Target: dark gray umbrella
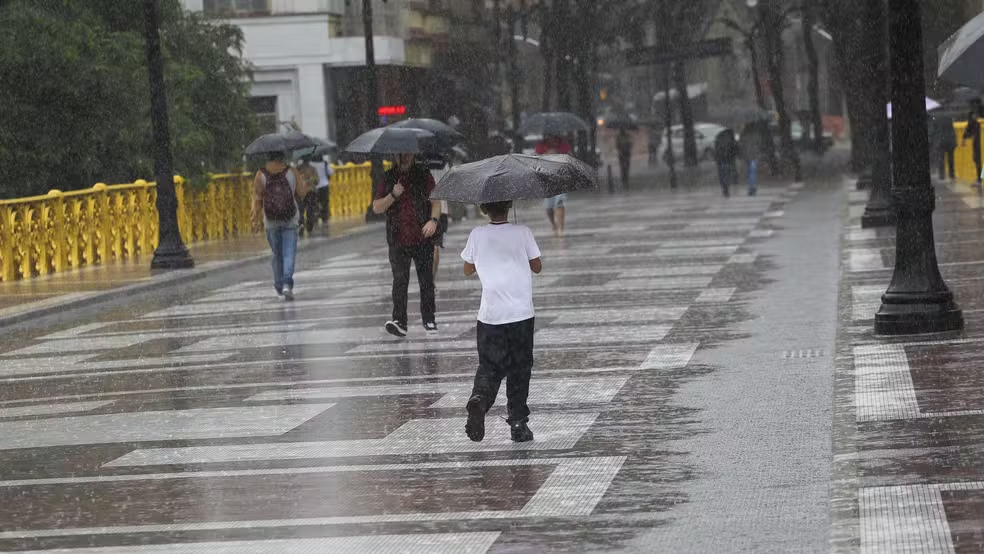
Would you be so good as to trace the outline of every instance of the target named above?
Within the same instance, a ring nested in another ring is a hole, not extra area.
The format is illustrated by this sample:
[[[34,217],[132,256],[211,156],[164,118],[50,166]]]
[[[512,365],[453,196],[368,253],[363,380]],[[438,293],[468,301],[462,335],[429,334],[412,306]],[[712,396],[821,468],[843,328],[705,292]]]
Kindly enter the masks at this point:
[[[984,12],[971,20],[945,41],[938,49],[939,57],[938,77],[952,82],[970,87],[979,88],[984,87],[984,73],[981,69],[984,64]]]
[[[567,112],[546,112],[530,115],[521,126],[519,132],[521,136],[527,136],[536,135],[545,137],[550,136],[561,136],[570,133],[589,130],[588,124],[577,115]]]
[[[379,154],[393,154],[434,152],[438,150],[433,133],[421,129],[385,127],[372,130],[363,134],[351,142],[346,148],[345,152],[368,154],[372,153]]]
[[[425,130],[434,134],[439,145],[442,150],[449,150],[457,144],[464,141],[464,136],[449,125],[439,120],[427,118],[413,118],[394,123],[388,126],[390,128],[405,128]]]
[[[616,116],[609,119],[605,119],[603,125],[606,128],[617,130],[637,130],[639,125],[631,118],[627,116]]]
[[[247,156],[272,153],[289,153],[298,150],[316,147],[318,144],[314,139],[298,131],[292,131],[288,133],[274,133],[262,135],[251,143],[244,151]]]
[[[595,172],[589,166],[568,155],[531,156],[518,154],[507,154],[453,167],[441,178],[430,198],[462,203],[479,204],[515,200],[543,199],[578,190],[591,189],[595,184]]]
[[[320,158],[325,155],[337,153],[337,145],[333,142],[318,138],[312,139],[316,142],[317,146],[300,150],[294,152],[294,158],[298,159],[306,157],[311,157]]]

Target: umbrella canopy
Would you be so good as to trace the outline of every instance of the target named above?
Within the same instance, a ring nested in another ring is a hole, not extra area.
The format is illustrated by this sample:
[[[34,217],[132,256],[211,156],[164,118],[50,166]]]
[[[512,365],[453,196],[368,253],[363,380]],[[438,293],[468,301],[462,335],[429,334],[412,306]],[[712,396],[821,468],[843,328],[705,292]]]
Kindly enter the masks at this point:
[[[351,142],[346,148],[345,152],[368,154],[414,154],[426,152],[436,152],[438,148],[435,142],[436,138],[433,133],[421,129],[384,127],[372,130],[363,134]]]
[[[635,121],[628,117],[613,117],[613,118],[604,120],[603,127],[616,130],[637,130],[638,126]]]
[[[595,173],[590,167],[568,155],[531,156],[518,154],[507,154],[453,167],[441,178],[430,198],[455,202],[477,204],[517,200],[543,199],[578,190],[591,189],[595,184]]]
[[[927,112],[941,107],[940,103],[930,98],[926,97],[925,100],[925,108]],[[892,119],[892,104],[890,103],[886,105],[888,119]]]
[[[425,130],[434,134],[440,147],[444,150],[449,150],[455,145],[464,141],[464,136],[449,125],[439,120],[426,118],[413,118],[394,123],[388,126],[390,128],[404,128]]]
[[[336,143],[326,140],[318,138],[312,138],[317,145],[311,148],[307,148],[295,151],[293,156],[295,160],[306,157],[311,157],[320,158],[329,154],[333,154],[337,152],[337,147]]]
[[[938,77],[959,84],[976,88],[984,88],[984,72],[980,71],[984,60],[984,12],[967,23],[941,45],[938,50],[939,58]]]
[[[589,130],[588,124],[577,115],[567,112],[545,112],[531,115],[520,127],[519,132],[520,136],[561,136],[570,133]]]
[[[292,131],[288,133],[273,133],[263,135],[252,142],[243,152],[248,156],[273,153],[289,153],[298,150],[317,147],[318,143],[314,139],[298,131]]]

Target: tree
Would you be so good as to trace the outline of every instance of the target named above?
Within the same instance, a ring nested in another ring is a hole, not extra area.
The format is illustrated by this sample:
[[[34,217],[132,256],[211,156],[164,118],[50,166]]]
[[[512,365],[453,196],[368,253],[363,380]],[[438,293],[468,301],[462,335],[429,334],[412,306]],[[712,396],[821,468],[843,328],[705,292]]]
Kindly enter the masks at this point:
[[[802,0],[802,28],[804,47],[808,62],[809,78],[808,84],[809,112],[810,127],[812,128],[812,148],[817,152],[823,152],[823,124],[820,103],[819,80],[819,59],[813,35],[817,20],[817,0]]]
[[[0,9],[0,97],[5,99],[0,105],[0,198],[42,194],[53,188],[67,190],[87,187],[97,182],[126,182],[153,176],[153,148],[150,129],[149,106],[146,73],[140,2],[102,2],[98,0],[11,0]],[[162,4],[162,30],[176,171],[194,180],[202,181],[205,171],[224,171],[237,167],[243,146],[253,133],[254,119],[248,104],[249,69],[241,58],[242,36],[237,27],[217,25],[183,12],[177,0],[165,0]]]

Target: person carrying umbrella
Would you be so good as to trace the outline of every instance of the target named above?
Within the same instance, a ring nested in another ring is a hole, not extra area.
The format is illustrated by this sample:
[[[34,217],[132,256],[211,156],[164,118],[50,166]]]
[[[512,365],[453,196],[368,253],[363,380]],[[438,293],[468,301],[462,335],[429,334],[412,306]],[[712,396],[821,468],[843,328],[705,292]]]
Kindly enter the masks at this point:
[[[465,276],[477,274],[482,284],[482,297],[477,319],[477,345],[479,360],[472,391],[466,405],[468,415],[465,429],[467,437],[476,442],[484,439],[486,414],[495,403],[502,380],[506,380],[507,407],[511,438],[515,442],[533,441],[533,434],[528,425],[529,417],[528,395],[533,364],[534,332],[533,275],[542,272],[541,253],[529,227],[509,223],[508,217],[514,200],[543,199],[594,186],[593,169],[567,155],[529,156],[511,154],[453,167],[441,180],[430,198],[478,204],[490,220],[490,224],[473,229],[461,254]]]
[[[973,150],[973,158],[976,169],[975,177],[977,186],[981,186],[982,162],[982,139],[981,126],[979,120],[984,115],[980,98],[975,98],[970,101],[971,110],[967,118],[967,125],[963,135],[961,144],[965,145],[968,139],[972,140]]]
[[[626,128],[621,128],[616,138],[616,145],[622,183],[623,188],[629,189],[629,179],[631,159],[633,147],[633,140]]]
[[[386,214],[386,228],[393,282],[392,294],[393,304],[392,319],[385,324],[385,330],[396,337],[406,337],[408,321],[407,308],[411,261],[416,267],[421,299],[420,309],[424,328],[428,333],[437,333],[434,275],[434,250],[433,239],[440,227],[441,203],[428,199],[436,184],[429,171],[420,164],[415,163],[415,154],[398,154],[394,167],[385,173],[383,181],[378,184],[372,208],[375,214]]]

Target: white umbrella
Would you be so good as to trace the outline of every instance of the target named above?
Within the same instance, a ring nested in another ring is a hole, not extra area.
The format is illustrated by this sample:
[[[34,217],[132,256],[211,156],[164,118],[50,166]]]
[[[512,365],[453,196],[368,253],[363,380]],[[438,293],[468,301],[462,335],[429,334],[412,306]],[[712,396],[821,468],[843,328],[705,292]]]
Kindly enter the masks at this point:
[[[925,108],[927,112],[941,107],[941,104],[931,98],[925,97]],[[887,106],[887,113],[888,119],[892,119],[892,105],[890,102]]]

